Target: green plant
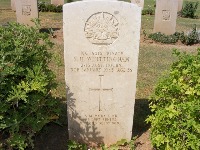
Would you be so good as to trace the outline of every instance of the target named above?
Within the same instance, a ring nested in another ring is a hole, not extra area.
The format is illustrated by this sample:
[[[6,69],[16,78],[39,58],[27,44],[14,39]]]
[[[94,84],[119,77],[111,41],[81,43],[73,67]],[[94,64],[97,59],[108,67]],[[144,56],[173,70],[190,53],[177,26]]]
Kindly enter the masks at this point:
[[[172,43],[176,43],[180,40],[183,44],[187,45],[191,45],[196,44],[200,42],[199,36],[199,32],[198,34],[196,26],[195,24],[191,32],[187,35],[186,36],[184,32],[179,33],[181,32],[175,32],[174,34],[170,35],[166,35],[159,32],[157,33],[149,34],[148,38],[149,38],[157,42],[168,44]]]
[[[187,18],[195,18],[196,17],[195,14],[197,10],[198,6],[199,3],[197,2],[186,2],[183,8],[180,13],[181,16]]]
[[[143,9],[142,11],[142,15],[154,15],[154,13],[153,9],[148,9],[150,8],[146,9]]]
[[[200,149],[200,75],[199,77],[200,69],[200,47],[197,51],[197,54],[192,55],[192,54],[181,53],[176,50],[175,49],[174,53],[177,57],[177,61],[172,64],[169,74],[162,78],[155,88],[155,92],[150,101],[150,107],[153,114],[148,117],[147,122],[151,123],[151,140],[153,145],[160,150],[196,150]]]
[[[36,27],[28,27],[14,23],[4,27],[0,26],[0,137],[4,137],[0,141],[0,149],[23,149],[30,146],[34,147],[32,138],[49,122],[58,117],[60,109],[58,105],[58,100],[52,96],[51,92],[56,86],[54,73],[47,67],[51,59],[51,55],[47,50],[53,47],[53,43],[49,41],[48,34],[43,33],[39,33],[39,29]]]
[[[157,42],[166,43],[167,44],[174,43],[178,42],[179,38],[179,35],[181,35],[177,32],[172,35],[166,35],[159,32],[158,33],[154,33],[149,35],[148,37],[153,40]]]
[[[116,142],[115,144],[111,145],[108,147],[104,145],[101,145],[101,150],[117,150],[126,148],[131,150],[135,150],[136,146],[135,148],[135,143],[134,143],[136,139],[136,138],[135,136],[132,140],[128,141],[125,139],[121,139],[121,140]],[[74,141],[68,141],[68,150],[86,150],[90,149],[91,150],[95,150],[95,148],[87,148],[89,147],[85,144],[81,144]]]
[[[39,2],[38,5],[38,7],[39,11],[44,12],[56,12],[58,13],[62,12],[62,5],[55,5],[43,2]]]
[[[81,144],[71,140],[69,140],[68,143],[68,148],[66,149],[71,150],[88,150],[87,147],[87,145],[85,144]]]
[[[197,30],[196,25],[195,25],[191,32],[187,35],[185,37],[184,43],[187,45],[191,45],[199,43],[200,40],[199,37]]]
[[[47,11],[46,7],[46,3],[44,2],[38,2],[38,10],[42,12],[46,12]]]
[[[101,146],[102,150],[113,150],[126,149],[126,148],[131,150],[135,150],[136,146],[135,148],[135,143],[134,143],[136,138],[135,136],[132,140],[128,141],[126,139],[122,139],[119,141],[118,141],[114,144],[108,147],[107,147],[104,145]]]
[[[67,0],[67,3],[69,3],[73,2],[73,0]]]
[[[151,9],[153,8],[149,5],[148,4],[148,8],[144,8],[142,11],[142,15],[154,15],[155,13],[154,14],[154,9]]]

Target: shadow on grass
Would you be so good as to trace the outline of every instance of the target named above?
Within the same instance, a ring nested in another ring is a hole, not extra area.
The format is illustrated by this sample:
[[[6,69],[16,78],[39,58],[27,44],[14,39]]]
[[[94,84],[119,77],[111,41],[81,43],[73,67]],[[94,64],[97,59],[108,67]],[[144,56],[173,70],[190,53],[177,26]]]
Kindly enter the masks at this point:
[[[93,124],[87,121],[87,119],[82,117],[76,110],[76,102],[75,104],[76,99],[72,98],[74,97],[74,93],[71,92],[69,88],[67,88],[67,104],[65,103],[62,104],[62,112],[59,120],[60,124],[58,123],[50,123],[44,127],[44,128],[40,133],[35,139],[35,146],[34,150],[67,150],[67,145],[69,138],[79,143],[87,143],[94,144],[98,145],[99,143],[103,143],[103,137],[101,136],[99,131],[97,131],[97,127]],[[65,102],[66,102],[65,98],[61,98],[60,101]],[[68,125],[70,129],[68,132]]]
[[[62,113],[61,111],[61,115],[58,121],[59,122],[52,122],[46,125],[39,133],[35,138],[34,141],[35,141],[34,143],[35,145],[34,150],[67,150],[68,131],[67,122],[67,113],[66,98],[60,98],[59,100],[62,102],[60,108],[61,106]]]
[[[145,122],[145,121],[147,117],[147,116],[151,114],[149,107],[149,103],[147,99],[136,99],[135,102],[134,116],[133,123],[133,132],[132,137],[136,137],[135,136],[139,137],[149,129],[150,125]]]
[[[42,28],[41,27],[40,32],[45,33],[52,34],[52,32],[62,29],[60,28]]]
[[[63,103],[61,107],[62,107],[62,114],[59,120],[60,121],[61,125],[54,123],[50,123],[44,127],[44,128],[36,138],[35,141],[35,146],[34,150],[67,150],[67,143],[69,138],[68,131],[68,125],[67,120],[72,123],[68,124],[72,127],[70,127],[73,131],[73,135],[71,138],[78,142],[84,142],[88,143],[99,141],[97,142],[102,143],[103,139],[103,137],[99,136],[99,132],[96,131],[96,129],[95,125],[91,125],[87,120],[81,117],[75,109],[75,100],[73,97],[74,94],[70,92],[69,88],[67,88],[67,91],[68,103]],[[135,104],[135,112],[133,122],[134,123],[133,128],[133,137],[137,136],[139,137],[149,129],[150,125],[146,124],[145,120],[150,113],[150,108],[149,110],[148,104],[149,104],[147,99],[136,99]],[[68,104],[68,109],[72,109],[69,111],[73,114],[68,114],[69,118],[67,118],[67,106]],[[61,101],[66,102],[65,98],[62,98]],[[80,121],[83,126],[84,123],[84,127],[83,129],[80,125]]]

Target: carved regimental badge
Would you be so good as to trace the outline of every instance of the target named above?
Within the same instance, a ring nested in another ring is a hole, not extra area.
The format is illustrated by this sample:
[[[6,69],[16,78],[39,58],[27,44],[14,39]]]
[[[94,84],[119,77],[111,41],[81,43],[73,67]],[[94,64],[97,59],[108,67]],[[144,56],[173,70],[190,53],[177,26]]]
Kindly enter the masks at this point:
[[[31,15],[31,5],[23,5],[22,8],[22,15],[28,16]]]
[[[163,10],[162,13],[164,22],[165,21],[166,21],[170,20],[171,14],[170,15],[170,10]]]
[[[119,36],[119,24],[117,19],[116,18],[116,17],[109,13],[105,12],[98,12],[100,13],[96,13],[89,17],[85,24],[85,29],[84,29],[86,37],[91,43],[98,45],[109,45],[113,43]]]
[[[136,0],[134,1],[138,4],[140,4],[140,0]]]

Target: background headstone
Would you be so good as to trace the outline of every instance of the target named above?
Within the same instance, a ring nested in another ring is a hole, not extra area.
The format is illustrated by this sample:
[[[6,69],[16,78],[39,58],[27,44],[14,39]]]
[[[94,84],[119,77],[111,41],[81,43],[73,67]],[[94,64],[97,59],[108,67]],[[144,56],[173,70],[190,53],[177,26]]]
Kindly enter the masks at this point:
[[[143,9],[144,5],[144,0],[131,0],[131,4],[132,3],[136,4]]]
[[[178,12],[182,10],[183,4],[183,0],[178,0]]]
[[[141,8],[130,3],[119,1],[93,0],[95,1],[81,1],[69,4],[65,4],[63,8],[64,36],[65,77],[67,90],[67,101],[68,121],[69,139],[86,143],[101,143],[110,144],[122,139],[130,140],[132,135],[132,130],[134,109],[136,86],[138,59],[140,34],[141,20]]]
[[[174,34],[176,30],[176,22],[177,16],[178,4],[178,0],[156,0],[155,21],[154,19],[154,32],[159,32],[163,33],[167,35]]]
[[[64,5],[64,0],[51,0],[51,4],[56,5]]]
[[[17,22],[23,24],[32,26],[33,24],[34,26],[34,22],[30,21],[33,19],[38,18],[38,11],[37,0],[16,0],[15,5],[16,3],[16,10]]]
[[[16,11],[15,0],[11,0],[11,9],[14,11]]]

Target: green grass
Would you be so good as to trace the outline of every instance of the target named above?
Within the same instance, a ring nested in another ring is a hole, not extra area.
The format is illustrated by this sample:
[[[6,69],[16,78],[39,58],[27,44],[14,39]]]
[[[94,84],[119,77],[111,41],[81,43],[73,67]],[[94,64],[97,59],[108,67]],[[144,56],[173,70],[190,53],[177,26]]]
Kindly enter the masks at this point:
[[[0,0],[0,9],[10,9],[10,4],[11,6],[10,1],[12,0]]]
[[[144,15],[143,14],[142,19],[141,31],[145,31],[144,30],[149,34],[153,32],[154,22],[154,16],[152,15]]]
[[[150,7],[154,9],[155,9],[154,4],[155,6],[155,0],[144,0],[144,9]]]
[[[144,8],[148,8],[150,5],[150,7],[154,8],[155,3],[156,5],[156,0],[144,0]],[[185,1],[194,2],[199,2],[199,0],[183,0],[183,5],[187,2]],[[198,14],[200,14],[200,4],[197,11]]]
[[[10,10],[5,10],[7,11],[3,10],[0,9],[0,25],[3,25],[7,23],[8,22],[12,22],[16,21],[16,16],[14,12]]]
[[[145,44],[141,44],[140,47],[139,62],[138,71],[137,90],[137,99],[146,98],[148,98],[152,92],[155,84],[156,84],[157,80],[162,74],[166,69],[168,69],[171,63],[174,59],[171,54],[172,50],[169,48],[165,48],[152,45],[150,46]]]
[[[177,26],[176,30],[180,32],[180,31],[184,31],[187,32],[188,30],[192,30],[191,29],[194,25],[195,23],[198,29],[200,29],[200,19],[196,19],[184,18],[178,17],[177,22]]]

